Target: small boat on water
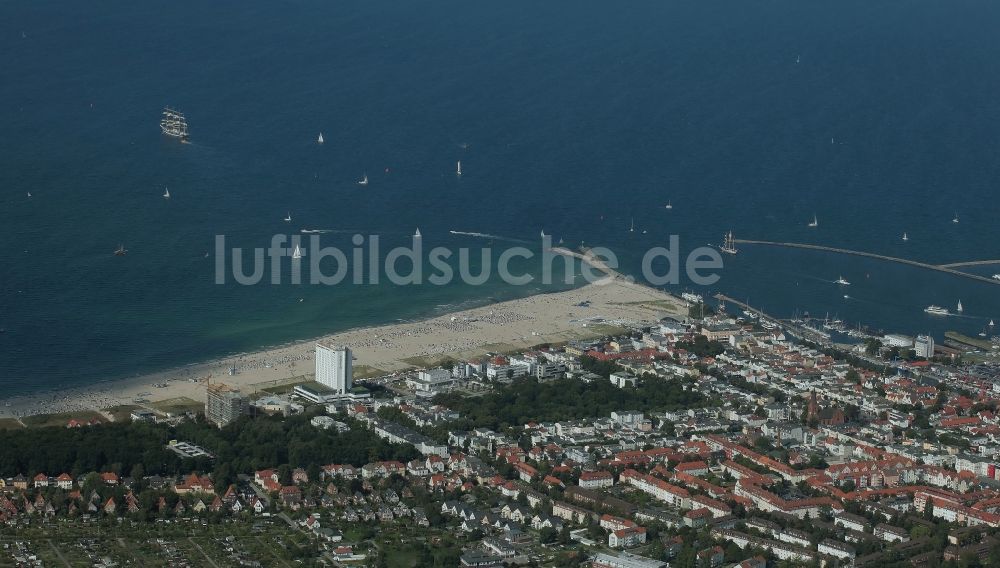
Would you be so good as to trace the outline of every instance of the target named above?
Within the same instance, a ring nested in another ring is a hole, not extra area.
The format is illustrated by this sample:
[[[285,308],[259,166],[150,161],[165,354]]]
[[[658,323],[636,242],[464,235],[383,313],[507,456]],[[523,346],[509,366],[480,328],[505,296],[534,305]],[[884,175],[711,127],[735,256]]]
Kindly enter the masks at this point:
[[[27,197],[30,198],[32,197],[32,194],[29,192],[27,192]]]
[[[634,232],[634,216],[631,221],[630,230],[628,231],[633,232]]]
[[[665,205],[665,209],[670,210],[672,209],[672,204],[669,200],[668,202],[669,203]]]
[[[959,223],[959,216],[957,212],[956,212],[952,220],[953,223]]]
[[[818,227],[818,219],[816,215],[814,213],[814,219],[807,225],[812,228]]]
[[[368,178],[366,174],[365,174],[362,179],[363,180],[358,181],[358,185],[360,185],[364,186],[368,185]]]
[[[850,285],[850,282],[848,281],[841,275],[835,282],[836,284],[843,285]]]
[[[456,174],[457,176],[461,176],[462,174],[461,163],[460,159],[458,162],[457,160]]]
[[[115,250],[114,254],[117,256],[123,256],[128,252],[121,243],[118,248]]]
[[[959,300],[957,304],[957,308],[956,309],[958,313],[962,313],[964,311],[961,300]]]
[[[422,238],[421,232],[420,232],[419,228],[417,228],[413,236],[414,239],[417,239]]]
[[[170,199],[171,196],[170,195],[169,189],[166,187],[165,186],[165,191],[163,195],[163,198],[166,199]]]
[[[290,223],[292,219],[290,213],[291,212],[288,212],[283,220],[286,222]]]
[[[304,255],[303,251],[302,250],[299,246],[300,245],[296,245],[294,251],[293,249],[292,259],[295,260],[301,259]]]
[[[946,316],[951,314],[948,309],[935,305],[931,305],[924,309],[925,312],[932,315],[937,315]]]
[[[322,133],[320,132],[317,139],[317,143],[319,144],[323,144],[324,142],[324,138]]]
[[[902,238],[902,239],[904,242],[909,240],[906,232],[904,232]]]
[[[681,298],[688,302],[696,304],[700,304],[704,302],[703,296],[689,292],[685,292],[681,294]]]

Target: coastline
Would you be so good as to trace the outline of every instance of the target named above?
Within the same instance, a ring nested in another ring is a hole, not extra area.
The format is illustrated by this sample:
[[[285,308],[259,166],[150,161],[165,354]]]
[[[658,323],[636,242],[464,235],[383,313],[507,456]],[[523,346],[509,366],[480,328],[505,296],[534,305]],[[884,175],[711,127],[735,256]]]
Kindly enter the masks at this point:
[[[97,411],[124,405],[134,405],[161,411],[175,400],[177,404],[203,401],[207,380],[225,383],[249,393],[272,387],[309,380],[313,374],[314,344],[319,341],[350,346],[354,352],[358,377],[403,371],[429,365],[444,358],[471,358],[492,351],[506,351],[594,336],[612,331],[617,325],[654,321],[667,314],[686,313],[685,302],[664,292],[620,278],[609,277],[600,281],[566,291],[538,294],[439,315],[422,320],[357,328],[320,337],[138,376],[36,395],[11,397],[0,408],[0,418],[21,418],[34,415]],[[234,376],[228,372],[233,365],[238,369]]]

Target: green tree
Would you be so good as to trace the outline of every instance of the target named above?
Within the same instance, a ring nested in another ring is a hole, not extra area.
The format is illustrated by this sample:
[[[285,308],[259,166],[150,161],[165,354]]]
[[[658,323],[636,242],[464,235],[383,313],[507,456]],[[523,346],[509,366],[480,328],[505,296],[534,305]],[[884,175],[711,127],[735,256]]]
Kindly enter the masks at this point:
[[[881,340],[874,338],[870,338],[865,341],[865,351],[867,355],[872,356],[877,356],[883,344]]]
[[[558,535],[557,531],[555,529],[548,527],[539,530],[539,543],[546,544],[556,542]]]
[[[558,540],[559,544],[566,545],[570,544],[572,541],[570,528],[568,524],[564,524],[560,530]]]

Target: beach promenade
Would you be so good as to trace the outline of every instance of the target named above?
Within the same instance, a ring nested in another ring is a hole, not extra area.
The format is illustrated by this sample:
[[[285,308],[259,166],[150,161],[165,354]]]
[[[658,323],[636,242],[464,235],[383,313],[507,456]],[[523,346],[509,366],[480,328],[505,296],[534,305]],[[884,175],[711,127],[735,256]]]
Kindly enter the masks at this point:
[[[608,334],[625,325],[655,321],[667,314],[686,314],[684,302],[663,292],[619,278],[610,278],[565,292],[542,294],[439,316],[427,320],[358,329],[252,353],[241,354],[144,376],[3,401],[1,418],[101,409],[140,402],[141,406],[156,408],[158,402],[177,399],[204,400],[206,380],[224,382],[249,393],[291,381],[312,379],[314,342],[321,340],[351,347],[355,355],[355,368],[367,375],[384,374],[422,367],[447,358],[466,359],[492,352],[511,351],[545,343],[554,343]],[[233,366],[237,370],[233,376],[228,373]]]

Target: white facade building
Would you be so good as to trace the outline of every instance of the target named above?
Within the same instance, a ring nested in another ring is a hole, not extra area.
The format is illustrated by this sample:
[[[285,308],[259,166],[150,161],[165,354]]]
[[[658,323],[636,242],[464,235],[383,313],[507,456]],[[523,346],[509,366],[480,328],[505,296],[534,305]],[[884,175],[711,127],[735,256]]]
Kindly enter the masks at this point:
[[[346,347],[329,347],[317,343],[316,347],[315,368],[315,377],[317,382],[341,394],[347,393],[352,387],[352,354],[350,349]]]
[[[626,386],[635,387],[638,382],[638,378],[627,372],[617,372],[611,374],[609,378],[611,383],[620,388],[625,388]]]
[[[425,391],[430,392],[454,382],[451,372],[446,369],[438,368],[440,369],[433,369],[420,371],[416,377],[407,380],[407,386],[417,391]]]
[[[913,346],[913,338],[900,334],[887,334],[883,336],[883,344],[888,347],[908,348]]]
[[[918,335],[914,343],[914,347],[917,357],[920,357],[929,359],[933,357],[935,345],[933,337],[926,335]]]

